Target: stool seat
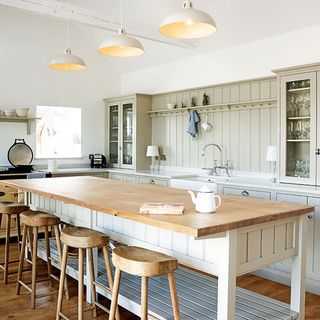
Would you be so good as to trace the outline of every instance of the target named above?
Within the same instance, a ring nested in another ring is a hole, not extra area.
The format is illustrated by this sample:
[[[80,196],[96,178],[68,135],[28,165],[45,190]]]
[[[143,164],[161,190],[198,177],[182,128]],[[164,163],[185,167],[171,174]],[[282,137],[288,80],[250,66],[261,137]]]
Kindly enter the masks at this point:
[[[131,246],[121,246],[113,249],[112,261],[116,268],[114,284],[112,294],[111,307],[110,309],[109,320],[114,320],[117,306],[120,283],[121,275],[123,271],[129,274],[137,276],[141,276],[141,310],[140,314],[141,320],[148,320],[148,281],[149,277],[157,276],[168,275],[168,279],[172,304],[174,316],[174,320],[180,320],[180,316],[177,291],[174,276],[174,272],[177,268],[178,261],[173,257],[164,254],[139,247]]]
[[[29,210],[29,207],[25,205],[17,203],[9,202],[0,202],[0,214],[9,214],[7,215],[14,214],[18,214]]]
[[[141,276],[149,277],[156,276],[165,275],[174,271],[177,269],[177,259],[159,252],[152,251],[144,248],[132,246],[120,246],[113,250],[112,260],[114,265],[121,270],[130,274]]]
[[[22,223],[29,226],[30,227],[37,227],[50,226],[59,225],[60,221],[60,218],[56,216],[46,213],[38,211],[26,211],[21,214],[21,219]]]
[[[83,227],[70,227],[64,228],[61,232],[61,241],[65,244],[71,247],[76,248],[85,248],[83,249],[99,247],[106,245],[109,241],[109,236],[105,235],[105,234],[98,231]]]

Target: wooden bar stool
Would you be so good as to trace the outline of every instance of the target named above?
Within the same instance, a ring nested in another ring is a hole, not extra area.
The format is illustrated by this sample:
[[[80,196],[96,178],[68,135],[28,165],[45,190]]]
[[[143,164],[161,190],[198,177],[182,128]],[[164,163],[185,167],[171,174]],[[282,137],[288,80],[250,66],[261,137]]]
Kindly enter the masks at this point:
[[[90,229],[82,227],[67,227],[61,230],[61,242],[64,244],[63,249],[63,254],[61,266],[61,272],[57,308],[56,319],[58,320],[62,317],[64,319],[70,319],[62,313],[63,285],[66,272],[68,249],[69,247],[78,248],[78,319],[83,320],[83,302],[84,294],[83,290],[84,280],[84,263],[85,249],[87,253],[90,279],[92,305],[93,313],[93,317],[97,316],[96,306],[100,308],[106,312],[110,311],[97,301],[96,287],[101,287],[104,289],[108,289],[111,293],[113,285],[113,280],[110,261],[109,258],[109,250],[107,245],[109,241],[109,237],[103,233]],[[97,283],[94,278],[93,248],[98,248],[102,247],[106,267],[109,285],[109,289]],[[117,319],[120,319],[118,311],[117,312]]]
[[[55,238],[60,261],[62,256],[61,251],[61,247],[59,229],[60,218],[44,212],[36,211],[29,211],[21,213],[21,220],[24,226],[19,266],[16,292],[19,296],[21,285],[31,292],[31,308],[35,308],[36,290],[37,255],[38,245],[38,236],[39,228],[44,227],[45,234],[46,252],[48,273],[49,280],[53,286],[52,279],[59,281],[59,278],[52,274],[51,269],[51,261],[53,260],[50,254],[50,247],[48,227],[53,227],[55,234]],[[28,262],[32,264],[32,272],[31,289],[29,286],[30,283],[26,283],[22,281],[23,265],[25,259]],[[25,252],[27,241],[27,236],[29,239],[29,246],[32,257],[32,262],[25,258]],[[68,290],[66,280],[64,280],[64,287],[67,298],[69,298]],[[33,239],[31,245],[31,234],[33,234]]]
[[[14,214],[16,218],[17,228],[17,235],[18,249],[20,253],[21,232],[20,225],[20,213],[24,212],[29,210],[29,207],[21,204],[16,203],[4,202],[0,202],[0,226],[2,221],[2,216],[5,215],[6,217],[6,232],[5,251],[4,264],[0,264],[0,268],[4,270],[4,283],[6,284],[8,280],[8,273],[9,275],[8,269],[10,263],[18,262],[20,260],[9,261],[10,238],[11,218]]]
[[[177,268],[177,260],[174,258],[164,254],[139,247],[129,246],[121,246],[114,249],[112,255],[112,261],[116,269],[113,291],[112,292],[112,299],[109,320],[114,320],[115,312],[117,304],[120,283],[121,273],[123,271],[132,275],[141,276],[141,320],[148,320],[148,277],[164,275],[168,274],[170,292],[175,320],[179,320],[180,318],[178,299],[174,275],[174,272]]]

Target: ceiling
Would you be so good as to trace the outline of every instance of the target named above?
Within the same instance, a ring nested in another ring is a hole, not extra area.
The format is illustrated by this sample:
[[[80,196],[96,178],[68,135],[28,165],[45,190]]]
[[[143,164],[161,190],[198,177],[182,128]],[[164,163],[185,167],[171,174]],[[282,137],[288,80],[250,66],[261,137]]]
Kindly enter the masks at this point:
[[[192,49],[159,42],[158,27],[163,17],[175,10],[181,8],[183,0],[123,0],[124,6],[124,20],[129,32],[138,35],[146,30],[158,40],[156,41],[148,40],[144,38],[140,39],[146,50],[145,55],[133,58],[107,58],[119,71],[126,73],[188,56],[195,55],[265,38],[295,30],[320,24],[320,0],[314,0],[197,0],[193,0],[194,7],[207,12],[215,19],[218,30],[215,35],[198,41],[191,42]],[[101,16],[109,17],[117,24],[120,19],[120,0],[69,0],[69,4],[81,7],[82,12],[97,12]],[[115,33],[108,30],[77,22],[73,24],[91,44],[94,51],[104,38]],[[0,0],[0,4],[8,4],[8,1],[4,1]],[[22,0],[10,0],[17,3]]]

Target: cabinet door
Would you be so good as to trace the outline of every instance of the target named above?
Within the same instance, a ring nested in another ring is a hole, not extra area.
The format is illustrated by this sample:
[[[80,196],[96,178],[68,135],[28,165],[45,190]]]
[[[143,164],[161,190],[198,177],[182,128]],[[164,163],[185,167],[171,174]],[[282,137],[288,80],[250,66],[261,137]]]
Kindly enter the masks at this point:
[[[315,153],[316,141],[316,71],[309,73],[303,73],[296,75],[285,76],[281,77],[281,113],[280,117],[281,125],[281,144],[280,153],[281,157],[280,168],[280,181],[284,182],[306,184],[310,184],[314,185],[316,182],[316,157]]]
[[[118,103],[110,103],[107,107],[107,149],[108,161],[112,167],[119,167],[119,153],[120,143],[119,145],[120,137],[119,133],[120,115],[120,104]]]
[[[134,100],[130,100],[121,102],[121,144],[120,148],[121,152],[120,157],[120,164],[122,168],[128,168],[130,169],[135,167],[135,105]]]

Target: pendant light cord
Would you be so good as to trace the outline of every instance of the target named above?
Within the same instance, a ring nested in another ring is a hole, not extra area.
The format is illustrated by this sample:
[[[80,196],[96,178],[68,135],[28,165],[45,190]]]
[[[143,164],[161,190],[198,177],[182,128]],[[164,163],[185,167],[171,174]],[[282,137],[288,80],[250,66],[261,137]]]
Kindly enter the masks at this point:
[[[121,0],[120,4],[121,2],[121,13],[120,20],[121,18],[120,24],[121,22],[121,28],[123,28],[123,0]]]
[[[67,50],[69,50],[69,37],[70,23],[70,19],[68,14],[67,21],[67,40],[66,38],[67,42],[66,40],[67,44]],[[66,0],[67,5],[69,4],[69,0]]]

